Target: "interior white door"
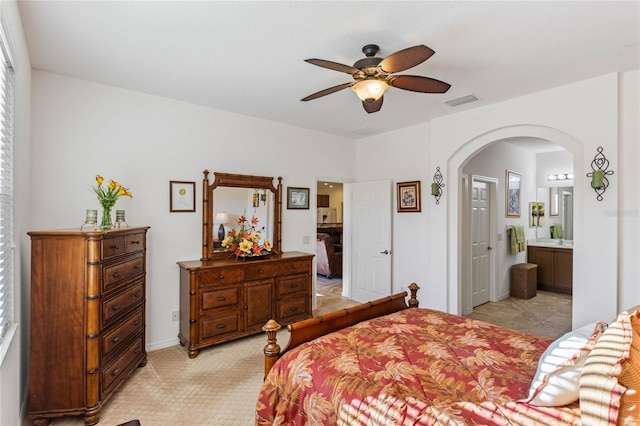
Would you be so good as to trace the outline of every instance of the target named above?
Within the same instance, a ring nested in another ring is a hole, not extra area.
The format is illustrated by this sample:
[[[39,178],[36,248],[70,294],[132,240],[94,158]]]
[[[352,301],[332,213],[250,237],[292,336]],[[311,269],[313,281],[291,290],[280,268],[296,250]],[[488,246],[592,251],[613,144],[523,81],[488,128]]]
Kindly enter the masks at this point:
[[[474,179],[472,184],[471,207],[471,236],[472,268],[471,273],[472,295],[472,307],[480,305],[489,301],[490,269],[490,252],[491,250],[489,237],[490,235],[490,205],[491,201],[489,187],[487,182],[478,181]]]
[[[379,181],[352,183],[352,253],[351,257],[352,263],[351,298],[356,301],[363,302],[390,295],[392,290],[391,275],[392,197],[392,184],[389,179]]]

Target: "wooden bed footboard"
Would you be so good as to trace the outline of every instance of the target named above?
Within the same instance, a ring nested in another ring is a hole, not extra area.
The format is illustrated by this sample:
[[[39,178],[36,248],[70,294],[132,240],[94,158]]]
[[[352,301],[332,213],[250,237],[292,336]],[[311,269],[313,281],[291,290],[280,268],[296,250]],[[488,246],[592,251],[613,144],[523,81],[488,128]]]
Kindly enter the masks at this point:
[[[419,287],[416,283],[412,283],[407,287],[410,291],[410,297],[407,305],[406,299],[408,295],[406,291],[352,307],[336,311],[320,316],[290,324],[286,327],[290,333],[290,338],[283,351],[278,344],[276,335],[282,326],[272,319],[268,321],[262,329],[267,333],[267,344],[264,348],[264,374],[265,378],[273,365],[283,354],[299,345],[329,333],[358,323],[362,321],[410,308],[417,308],[419,303],[416,296]]]

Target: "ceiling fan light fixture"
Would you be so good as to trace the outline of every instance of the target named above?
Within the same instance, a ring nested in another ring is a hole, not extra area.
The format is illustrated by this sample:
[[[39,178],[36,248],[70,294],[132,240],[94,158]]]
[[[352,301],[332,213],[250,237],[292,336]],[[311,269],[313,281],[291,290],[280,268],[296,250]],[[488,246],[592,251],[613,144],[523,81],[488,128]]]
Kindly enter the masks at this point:
[[[359,81],[352,86],[353,90],[362,101],[370,103],[374,102],[381,98],[389,86],[386,82],[382,80],[372,79],[367,79]]]

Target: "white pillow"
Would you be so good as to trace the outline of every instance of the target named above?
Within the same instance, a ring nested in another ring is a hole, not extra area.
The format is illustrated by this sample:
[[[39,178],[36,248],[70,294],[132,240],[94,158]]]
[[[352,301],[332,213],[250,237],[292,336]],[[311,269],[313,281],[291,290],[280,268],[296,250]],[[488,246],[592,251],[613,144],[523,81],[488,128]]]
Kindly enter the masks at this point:
[[[537,370],[530,387],[528,398],[524,402],[538,406],[561,406],[569,404],[579,399],[579,385],[580,375],[590,349],[594,346],[597,337],[602,333],[606,324],[602,323],[591,323],[565,334],[554,341],[545,351],[539,359]]]

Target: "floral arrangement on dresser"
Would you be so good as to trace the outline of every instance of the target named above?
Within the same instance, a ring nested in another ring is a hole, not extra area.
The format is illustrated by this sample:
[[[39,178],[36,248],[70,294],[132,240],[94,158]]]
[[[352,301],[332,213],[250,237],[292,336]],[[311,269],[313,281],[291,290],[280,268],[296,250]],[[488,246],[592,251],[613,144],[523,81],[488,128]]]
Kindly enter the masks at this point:
[[[101,229],[110,229],[113,227],[113,223],[111,219],[111,211],[120,197],[125,196],[132,198],[132,194],[129,189],[123,186],[117,181],[110,179],[104,188],[102,183],[105,183],[105,179],[100,175],[96,175],[95,180],[96,178],[97,185],[91,189],[94,191],[103,210],[103,214],[101,224]]]
[[[272,250],[272,244],[268,238],[262,239],[262,232],[265,227],[259,228],[258,226],[259,220],[255,216],[249,221],[244,215],[239,217],[237,221],[240,226],[238,230],[232,230],[228,232],[228,236],[221,242],[221,246],[227,249],[238,257],[244,257],[242,258],[265,256]]]

